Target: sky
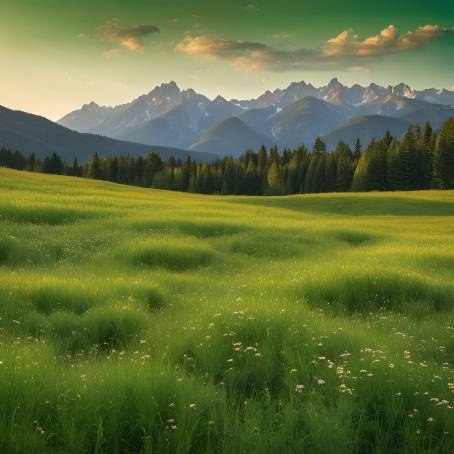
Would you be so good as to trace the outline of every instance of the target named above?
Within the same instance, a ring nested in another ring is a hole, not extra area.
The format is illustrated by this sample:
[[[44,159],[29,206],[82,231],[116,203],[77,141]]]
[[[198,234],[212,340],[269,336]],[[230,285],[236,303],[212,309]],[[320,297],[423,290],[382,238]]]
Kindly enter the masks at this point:
[[[227,98],[253,98],[268,89],[283,88],[293,81],[304,80],[318,86],[324,85],[335,76],[346,85],[377,83],[384,85],[405,82],[417,89],[432,87],[454,89],[454,0],[376,0],[277,0],[222,1],[198,0],[0,0],[0,105],[42,115],[55,120],[86,103],[94,101],[101,105],[117,105],[149,92],[156,85],[173,80],[182,88],[191,88],[212,98],[220,94]]]

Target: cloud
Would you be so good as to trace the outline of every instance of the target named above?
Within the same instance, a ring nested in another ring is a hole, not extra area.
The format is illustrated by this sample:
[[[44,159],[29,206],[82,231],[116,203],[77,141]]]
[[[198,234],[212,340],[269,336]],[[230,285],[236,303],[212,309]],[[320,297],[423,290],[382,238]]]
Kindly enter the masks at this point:
[[[282,32],[274,34],[273,33],[272,37],[278,39],[288,39],[290,37],[290,33],[286,32]]]
[[[159,28],[155,25],[143,24],[139,24],[126,27],[119,26],[118,19],[113,19],[98,27],[98,32],[106,43],[117,45],[116,49],[121,47],[132,52],[139,52],[143,50],[144,46],[144,39],[148,36],[159,32]],[[111,49],[109,53],[115,49]]]
[[[264,70],[278,72],[298,70],[362,69],[369,64],[379,61],[388,56],[420,48],[436,38],[450,34],[454,34],[454,29],[442,28],[437,25],[427,25],[419,27],[415,30],[398,35],[396,26],[390,25],[375,35],[369,36],[362,40],[350,30],[346,30],[334,37],[325,41],[317,48],[300,48],[292,50],[280,49],[256,42],[226,40],[203,36],[188,36],[176,46],[176,50],[183,53],[211,60],[221,60],[249,70]]]

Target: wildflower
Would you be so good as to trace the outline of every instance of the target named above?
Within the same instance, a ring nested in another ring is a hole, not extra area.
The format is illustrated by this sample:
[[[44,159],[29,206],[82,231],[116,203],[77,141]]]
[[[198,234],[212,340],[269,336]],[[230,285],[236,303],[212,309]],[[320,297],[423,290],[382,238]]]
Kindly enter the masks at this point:
[[[194,410],[198,409],[197,408],[197,405],[195,403],[191,403],[190,405],[189,403],[189,409]]]
[[[431,417],[429,417],[428,419],[427,417],[427,422],[431,423],[435,420]]]
[[[211,420],[208,421],[208,426],[213,426],[215,423],[215,421]]]
[[[318,379],[317,382],[318,385],[322,385],[326,383],[323,379]]]
[[[290,368],[290,374],[296,373],[298,370],[296,368],[292,368],[291,370]]]
[[[304,388],[304,384],[297,384],[295,390],[297,391],[295,392],[302,393],[305,387]]]

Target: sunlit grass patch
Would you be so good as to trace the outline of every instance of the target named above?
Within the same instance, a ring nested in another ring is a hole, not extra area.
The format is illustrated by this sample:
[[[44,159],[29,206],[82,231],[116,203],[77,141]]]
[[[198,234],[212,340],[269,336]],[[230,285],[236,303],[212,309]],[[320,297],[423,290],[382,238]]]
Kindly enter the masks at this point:
[[[132,361],[119,353],[111,358],[85,364],[81,367],[67,368],[55,361],[52,350],[44,345],[22,344],[0,344],[0,356],[9,370],[2,374],[0,426],[0,450],[5,453],[13,450],[43,454],[50,452],[70,452],[74,453],[101,452],[99,448],[110,446],[110,440],[117,439],[115,445],[120,452],[151,452],[151,446],[159,452],[201,452],[208,447],[218,447],[226,413],[222,396],[212,388],[200,386],[195,380],[179,380],[171,369],[159,362],[152,362],[141,354]],[[189,434],[180,438],[181,432]]]
[[[215,253],[210,247],[188,244],[186,239],[180,239],[172,240],[162,239],[159,241],[143,241],[139,242],[125,252],[127,260],[139,267],[154,267],[167,269],[173,271],[186,271],[206,266],[213,262],[215,258]]]
[[[207,220],[203,221],[202,220],[198,222],[182,221],[175,223],[181,231],[186,234],[192,235],[199,238],[206,238],[232,235],[251,229],[249,227],[231,223],[221,222],[215,222]]]
[[[452,254],[441,253],[437,254],[429,253],[421,256],[417,259],[418,264],[426,269],[436,271],[434,272],[450,273],[454,272],[454,253]]]
[[[67,312],[54,312],[49,318],[51,330],[59,341],[59,345],[62,351],[76,352],[96,347],[102,350],[109,351],[113,348],[124,348],[129,343],[138,339],[140,334],[146,326],[147,314],[139,307],[110,306],[93,309],[82,316]]]
[[[65,311],[82,314],[105,298],[102,291],[98,292],[90,286],[76,280],[60,278],[60,279],[47,275],[32,274],[28,272],[9,271],[2,274],[0,281],[0,317],[9,322],[15,320],[20,322],[25,314],[29,312],[36,312],[46,316],[55,311]],[[21,329],[21,325],[17,322],[17,328]]]
[[[453,309],[454,288],[411,273],[405,273],[394,271],[377,270],[373,272],[356,268],[345,271],[341,270],[337,273],[332,275],[326,274],[318,277],[314,276],[302,282],[297,293],[301,294],[311,306],[324,308],[337,312],[345,312],[349,313],[360,312],[365,314],[382,309],[398,311],[405,311],[409,306],[423,304],[433,310],[439,311]]]
[[[212,318],[203,320],[199,329],[180,334],[171,351],[172,359],[183,367],[188,373],[204,377],[216,384],[221,384],[234,399],[241,399],[243,395],[248,397],[268,391],[276,394],[281,386],[286,366],[282,352],[288,328],[285,317],[275,317],[272,321],[264,314],[250,314],[235,310],[232,314],[216,315]]]
[[[58,207],[50,205],[34,206],[28,206],[8,204],[2,204],[0,207],[0,220],[21,223],[53,225],[71,224],[79,220],[87,219],[101,216],[101,214],[96,212],[82,209],[67,207]]]
[[[123,288],[120,283],[118,285],[117,294],[122,296],[122,301],[127,303],[132,302],[136,302],[144,307],[151,312],[163,309],[167,306],[169,299],[169,295],[161,287],[147,282],[139,281],[137,284],[128,286]]]
[[[29,297],[33,305],[37,311],[46,314],[58,311],[66,311],[81,314],[85,312],[95,304],[97,300],[96,296],[82,291],[79,286],[67,287],[62,287],[55,283],[45,286],[41,286],[32,292]]]
[[[298,256],[306,256],[314,244],[312,240],[305,241],[304,240],[290,240],[283,234],[263,234],[251,232],[252,233],[237,235],[230,240],[229,245],[229,250],[236,254],[261,258],[282,259]]]

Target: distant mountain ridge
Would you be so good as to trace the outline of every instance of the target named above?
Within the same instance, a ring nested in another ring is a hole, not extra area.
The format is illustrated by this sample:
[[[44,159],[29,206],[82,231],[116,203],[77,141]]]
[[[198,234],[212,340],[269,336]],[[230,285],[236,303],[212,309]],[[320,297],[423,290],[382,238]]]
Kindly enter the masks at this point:
[[[114,155],[145,155],[151,152],[155,152],[165,159],[172,157],[184,159],[188,156],[201,161],[212,161],[216,156],[211,153],[195,152],[179,149],[121,141],[98,135],[76,132],[53,122],[43,117],[19,111],[13,110],[0,106],[0,146],[15,150],[19,150],[26,155],[34,153],[41,159],[54,152],[58,154],[67,162],[71,162],[76,156],[80,163],[88,161],[94,152],[104,157]]]
[[[210,143],[212,153],[223,155],[230,149],[234,154],[245,150],[233,151],[232,146],[234,136],[242,137],[236,143],[249,145],[245,148],[254,148],[257,137],[261,137],[264,143],[271,143],[281,147],[291,147],[303,144],[310,146],[317,135],[326,136],[340,128],[350,127],[353,119],[376,116],[387,117],[386,121],[374,121],[374,127],[369,130],[383,136],[385,125],[398,132],[404,122],[424,123],[431,120],[435,129],[454,114],[454,91],[433,89],[414,90],[405,83],[385,87],[372,83],[366,87],[356,84],[350,87],[341,84],[337,78],[333,78],[326,86],[316,87],[303,81],[291,83],[287,88],[268,91],[254,99],[244,100],[235,99],[229,100],[219,96],[212,100],[192,89],[181,90],[174,81],[157,86],[147,94],[143,95],[128,103],[112,107],[100,106],[94,103],[87,104],[63,117],[58,123],[75,131],[103,135],[117,139],[147,144],[196,150],[203,146],[204,151]],[[241,122],[228,122],[230,137],[226,137],[223,122],[233,117],[239,118]],[[245,134],[245,125],[250,131]],[[246,137],[250,139],[249,143],[244,142]],[[210,138],[207,143],[207,133]]]
[[[231,117],[205,130],[197,142],[191,145],[189,149],[201,152],[208,152],[208,150],[215,150],[218,155],[230,155],[238,157],[248,149],[256,150],[262,145],[269,147],[275,144],[267,137],[257,132],[245,124],[243,121],[236,117]]]
[[[395,118],[378,115],[366,115],[352,118],[351,120],[327,134],[321,137],[329,149],[333,150],[338,142],[342,141],[352,147],[358,138],[362,144],[367,144],[374,138],[383,137],[383,131],[388,131],[395,137],[400,137],[405,131],[411,123],[403,118]]]

